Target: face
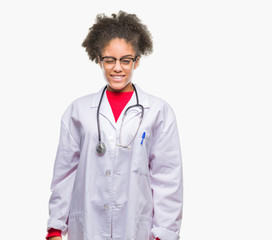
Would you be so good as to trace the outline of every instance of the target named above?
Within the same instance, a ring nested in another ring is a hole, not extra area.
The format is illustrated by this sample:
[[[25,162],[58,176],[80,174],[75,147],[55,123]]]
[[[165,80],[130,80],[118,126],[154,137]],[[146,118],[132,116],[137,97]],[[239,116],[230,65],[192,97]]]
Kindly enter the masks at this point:
[[[139,63],[139,57],[134,63],[128,64],[125,58],[136,58],[135,52],[132,45],[123,39],[115,38],[110,41],[104,48],[100,56],[105,59],[103,61],[99,60],[99,63],[103,71],[103,73],[107,82],[109,91],[113,91],[122,92],[133,91],[133,88],[131,82],[133,72],[137,67]],[[109,58],[104,58],[105,57],[112,57],[117,59],[121,59],[120,61],[116,60],[115,64],[110,63]]]

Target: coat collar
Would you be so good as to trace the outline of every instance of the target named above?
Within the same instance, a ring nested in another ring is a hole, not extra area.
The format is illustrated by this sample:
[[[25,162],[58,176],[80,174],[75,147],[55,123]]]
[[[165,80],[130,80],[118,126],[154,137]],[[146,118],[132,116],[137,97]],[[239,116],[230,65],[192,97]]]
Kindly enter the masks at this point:
[[[117,123],[115,123],[115,120],[112,112],[111,107],[105,93],[104,93],[101,104],[99,113],[103,116],[109,120],[112,125],[112,126],[116,128],[116,127],[121,124],[118,124],[122,118],[125,110],[128,106],[131,106],[137,104],[135,90],[130,100],[125,108],[122,112]],[[148,95],[143,91],[135,84],[134,84],[136,88],[138,94],[139,102],[144,108],[145,109],[149,108],[149,102]],[[104,87],[101,90],[96,93],[94,93],[91,104],[90,108],[98,108],[99,103]],[[134,109],[137,111],[137,108]],[[138,111],[140,111],[139,108]]]

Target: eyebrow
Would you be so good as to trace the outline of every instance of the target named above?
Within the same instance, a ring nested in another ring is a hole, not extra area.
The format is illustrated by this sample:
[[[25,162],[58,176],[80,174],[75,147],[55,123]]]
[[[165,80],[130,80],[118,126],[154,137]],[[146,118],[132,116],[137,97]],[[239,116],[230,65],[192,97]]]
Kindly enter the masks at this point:
[[[129,57],[133,57],[133,55],[129,54],[127,55],[125,55],[120,58]],[[103,57],[109,57],[114,58],[116,57],[110,56],[105,56]]]

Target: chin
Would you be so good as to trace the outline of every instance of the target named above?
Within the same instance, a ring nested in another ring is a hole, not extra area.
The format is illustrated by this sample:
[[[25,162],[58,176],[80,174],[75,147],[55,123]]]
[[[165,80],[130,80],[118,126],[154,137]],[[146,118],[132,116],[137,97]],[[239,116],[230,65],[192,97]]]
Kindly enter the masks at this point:
[[[129,83],[129,82],[125,83],[110,83],[108,84],[112,90],[116,91],[120,91],[126,88]]]

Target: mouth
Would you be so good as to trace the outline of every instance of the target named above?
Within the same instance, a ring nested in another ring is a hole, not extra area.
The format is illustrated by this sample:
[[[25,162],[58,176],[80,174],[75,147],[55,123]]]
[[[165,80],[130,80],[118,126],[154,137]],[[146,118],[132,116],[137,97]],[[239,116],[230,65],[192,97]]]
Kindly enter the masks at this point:
[[[123,80],[123,77],[124,79],[125,75],[110,75],[112,79],[116,81],[120,81]]]

